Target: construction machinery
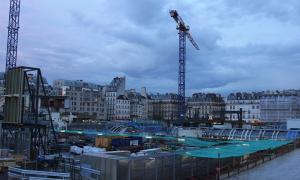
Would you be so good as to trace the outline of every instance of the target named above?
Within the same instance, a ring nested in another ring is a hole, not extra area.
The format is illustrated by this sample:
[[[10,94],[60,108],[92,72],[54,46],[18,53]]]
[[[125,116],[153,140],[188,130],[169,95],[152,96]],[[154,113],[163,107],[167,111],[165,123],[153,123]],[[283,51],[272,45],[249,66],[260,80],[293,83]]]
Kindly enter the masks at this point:
[[[7,49],[6,58],[6,70],[10,69],[11,68],[16,67],[17,58],[17,54],[18,36],[19,23],[20,7],[20,0],[10,0],[9,20],[8,27]]]
[[[198,50],[199,50],[199,48],[197,44],[192,37],[189,31],[190,29],[188,25],[186,25],[176,10],[170,10],[170,16],[174,19],[177,24],[177,29],[179,32],[179,67],[178,86],[178,91],[179,105],[178,109],[179,113],[178,112],[180,121],[185,119],[185,114],[186,110],[185,105],[185,74],[186,54],[186,37],[188,37],[188,38],[194,47]]]
[[[32,160],[35,160],[39,155],[49,153],[49,147],[56,147],[57,143],[56,136],[49,106],[48,96],[43,77],[39,68],[27,67],[20,66],[8,69],[5,78],[5,92],[4,119],[2,123],[2,127],[0,130],[0,148],[6,148],[13,149],[18,154],[24,154]],[[42,98],[46,98],[48,103],[42,106],[40,102]]]
[[[46,91],[43,77],[39,68],[29,67],[22,67],[24,66],[17,67],[17,53],[18,37],[20,8],[20,0],[10,0],[8,29],[7,48],[6,59],[5,88],[4,120],[1,122],[0,133],[0,147],[12,149],[18,154],[23,154],[30,158],[29,159],[34,160],[41,154],[49,153],[48,147],[56,147],[57,143],[52,119],[49,107],[49,96]],[[46,99],[46,103],[43,107],[41,104],[41,99]]]

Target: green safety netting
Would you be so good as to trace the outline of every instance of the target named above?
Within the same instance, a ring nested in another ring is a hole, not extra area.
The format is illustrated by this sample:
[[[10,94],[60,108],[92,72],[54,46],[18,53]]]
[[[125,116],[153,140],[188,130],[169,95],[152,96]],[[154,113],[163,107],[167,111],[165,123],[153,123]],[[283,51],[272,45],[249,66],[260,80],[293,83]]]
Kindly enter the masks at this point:
[[[197,138],[183,138],[184,140],[183,139],[183,144],[187,146],[198,147],[207,147],[214,146],[220,144],[227,143],[227,141],[207,141],[201,140]]]
[[[212,146],[226,142],[227,141],[207,141],[201,140],[197,138],[188,137],[184,137],[166,136],[155,136],[141,135],[137,135],[135,136],[140,136],[145,138],[160,139],[168,141],[176,141],[180,142],[184,145],[186,146],[199,147],[208,147]],[[126,136],[132,136],[132,134],[123,134]]]
[[[265,140],[260,140],[256,141],[232,141],[227,145],[218,146],[189,151],[186,152],[185,155],[194,157],[209,158],[219,158],[217,157],[223,158],[234,157],[238,157],[250,154],[258,151],[270,149],[274,149],[292,142],[293,141],[285,141]]]
[[[162,136],[151,136],[144,134],[114,134],[106,133],[92,132],[92,134],[102,135],[107,136],[136,136],[145,138],[156,139],[160,139],[168,141],[177,141],[181,143],[185,146],[202,148],[201,149],[193,150],[185,152],[180,152],[180,153],[188,156],[206,158],[218,158],[220,154],[220,158],[238,157],[250,154],[258,151],[270,149],[274,149],[292,142],[287,140],[285,141],[266,140],[248,141],[233,140],[223,141],[205,141],[197,138],[187,137]],[[71,133],[86,134],[86,132],[73,130],[63,130],[62,132]]]
[[[122,134],[121,136],[139,136],[144,138],[159,139],[167,141],[176,141],[182,143],[182,145],[192,147],[209,147],[221,144],[225,144],[230,142],[228,141],[208,141],[202,140],[198,138],[188,137],[184,137],[166,136],[150,136],[141,134],[137,135],[129,134]],[[120,136],[120,134],[118,135]]]

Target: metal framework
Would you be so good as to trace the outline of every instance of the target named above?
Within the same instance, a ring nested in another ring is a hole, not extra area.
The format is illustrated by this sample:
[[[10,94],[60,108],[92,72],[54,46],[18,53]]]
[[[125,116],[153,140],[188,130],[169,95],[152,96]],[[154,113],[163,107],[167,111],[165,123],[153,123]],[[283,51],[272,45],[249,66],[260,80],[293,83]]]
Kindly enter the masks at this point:
[[[30,159],[34,160],[40,154],[46,154],[47,146],[50,141],[49,130],[53,133],[52,143],[55,147],[57,141],[55,132],[49,107],[49,102],[42,113],[39,103],[40,99],[45,97],[49,100],[44,84],[41,72],[39,68],[25,67],[15,67],[17,68],[12,68],[7,71],[6,82],[5,108],[4,109],[5,113],[1,136],[2,141],[1,143],[2,147],[12,148],[20,153],[20,151],[29,151],[28,153],[24,152],[24,153],[29,155]],[[20,74],[20,72],[24,74],[21,76],[22,81],[14,81]],[[20,116],[11,118],[14,114],[20,114]],[[22,113],[14,113],[16,112],[15,109],[19,109]],[[12,93],[20,92],[20,94],[12,94]],[[17,107],[12,109],[12,105]]]
[[[19,23],[20,7],[20,0],[10,0],[9,20],[8,27],[7,49],[6,58],[6,70],[10,69],[11,68],[16,67],[17,58],[17,54],[18,36]]]
[[[218,114],[222,117],[220,118],[224,121],[223,122],[227,121],[225,122],[236,122],[236,123],[240,129],[241,127],[242,129],[243,123],[243,112],[244,112],[242,108],[238,109],[240,110],[234,111],[215,111],[212,113],[217,114]],[[239,121],[230,121],[232,120],[226,121],[225,116],[227,114],[237,114],[238,120]]]
[[[186,36],[184,31],[179,31],[179,69],[178,82],[178,86],[179,104],[179,113],[180,119],[185,117],[185,69],[186,64],[185,60],[186,56]]]
[[[199,48],[197,44],[194,40],[189,32],[189,26],[187,26],[179,15],[176,10],[171,10],[170,12],[170,16],[174,19],[177,24],[177,28],[179,31],[179,65],[178,84],[178,93],[179,105],[178,109],[179,113],[179,119],[184,121],[185,117],[186,110],[185,103],[185,75],[186,55],[186,37],[188,37],[188,38],[194,47],[198,50],[199,50]]]

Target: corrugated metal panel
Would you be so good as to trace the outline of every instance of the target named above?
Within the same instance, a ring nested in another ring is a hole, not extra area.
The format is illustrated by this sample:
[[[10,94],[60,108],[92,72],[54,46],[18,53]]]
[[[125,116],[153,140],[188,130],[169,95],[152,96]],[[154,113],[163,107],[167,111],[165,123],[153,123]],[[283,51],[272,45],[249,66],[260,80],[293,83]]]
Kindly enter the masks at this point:
[[[6,95],[5,99],[4,116],[4,122],[7,123],[22,123],[21,114],[22,116],[22,106],[23,100],[22,95],[23,91],[24,73],[23,69],[11,69],[13,70],[9,70],[6,74]]]

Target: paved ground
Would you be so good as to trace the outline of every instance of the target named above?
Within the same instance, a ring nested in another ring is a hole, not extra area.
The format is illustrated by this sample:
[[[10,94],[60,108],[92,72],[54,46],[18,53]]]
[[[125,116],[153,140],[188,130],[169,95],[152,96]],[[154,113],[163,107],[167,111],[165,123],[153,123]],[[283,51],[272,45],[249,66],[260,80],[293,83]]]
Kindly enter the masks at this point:
[[[247,171],[243,172],[240,174],[236,176],[230,178],[230,180],[300,180],[300,149],[298,149],[291,152],[266,163]]]

